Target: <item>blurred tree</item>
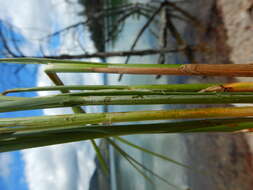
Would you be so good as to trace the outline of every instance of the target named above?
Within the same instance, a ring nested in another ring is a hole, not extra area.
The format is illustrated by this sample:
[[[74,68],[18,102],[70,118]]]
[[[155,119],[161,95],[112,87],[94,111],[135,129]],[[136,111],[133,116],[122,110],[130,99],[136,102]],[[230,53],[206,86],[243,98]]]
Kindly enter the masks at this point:
[[[73,37],[75,44],[79,50],[78,53],[61,54],[54,51],[50,52],[48,49],[49,46],[45,46],[41,45],[39,54],[31,56],[59,59],[74,59],[91,58],[95,57],[103,59],[108,57],[117,56],[125,56],[127,64],[131,56],[139,56],[152,55],[156,54],[160,55],[157,62],[163,65],[166,61],[166,53],[176,53],[181,52],[190,62],[194,61],[193,51],[202,51],[206,49],[201,45],[188,45],[178,30],[175,21],[179,21],[188,22],[198,29],[202,28],[201,23],[194,17],[185,10],[180,7],[176,1],[175,3],[168,1],[156,1],[149,3],[128,3],[127,1],[119,0],[95,0],[95,2],[91,3],[89,1],[79,0],[79,3],[85,7],[84,11],[77,14],[84,15],[84,20],[54,32],[41,39],[40,40],[41,44],[50,43],[56,39],[63,38],[68,35]],[[133,16],[137,18],[145,18],[145,22],[139,30],[128,50],[122,51],[115,51],[111,52],[106,49],[106,44],[110,43],[112,45],[114,44],[123,28],[127,19]],[[30,56],[21,51],[22,40],[19,35],[13,35],[12,30],[13,26],[3,27],[7,24],[2,24],[0,31],[0,41],[2,48],[0,53],[2,57],[23,57]],[[141,49],[135,50],[137,43],[146,31],[150,32],[150,34],[156,37],[159,43],[158,48],[148,49]],[[85,45],[84,32],[88,29],[91,33],[91,37],[94,42],[96,48],[96,52],[90,52]],[[168,38],[174,39],[175,43],[168,43]],[[153,32],[154,25],[160,28]]]

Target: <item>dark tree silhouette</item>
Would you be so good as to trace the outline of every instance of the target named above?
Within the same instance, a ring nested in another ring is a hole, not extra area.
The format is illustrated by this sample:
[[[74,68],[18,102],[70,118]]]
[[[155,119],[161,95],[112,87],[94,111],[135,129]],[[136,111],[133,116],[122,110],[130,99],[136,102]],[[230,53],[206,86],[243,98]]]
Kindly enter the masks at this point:
[[[61,29],[50,34],[41,39],[42,44],[46,42],[50,43],[53,39],[58,37],[61,38],[70,33],[74,38],[78,47],[82,52],[77,54],[70,54],[44,53],[48,52],[43,45],[41,45],[39,56],[35,55],[32,57],[40,57],[60,59],[74,59],[91,58],[95,57],[103,59],[114,56],[126,57],[125,63],[127,64],[132,56],[142,56],[158,54],[158,58],[157,63],[162,64],[166,63],[166,55],[169,53],[182,53],[190,62],[194,62],[194,51],[203,51],[206,47],[202,45],[188,45],[174,23],[177,20],[190,23],[198,29],[202,29],[202,26],[200,22],[185,10],[181,8],[179,4],[168,1],[160,2],[156,1],[147,4],[143,3],[130,3],[113,6],[103,4],[104,1],[99,1],[101,4],[84,4],[86,7],[85,12],[79,13],[81,15],[85,14],[85,19],[82,21]],[[122,51],[107,51],[105,47],[105,43],[114,43],[124,26],[127,19],[132,16],[139,17],[144,17],[146,20],[138,32],[128,50]],[[0,56],[5,57],[27,57],[20,48],[21,43],[20,41],[13,32],[9,32],[4,25],[0,25],[0,45],[2,46]],[[160,44],[158,48],[148,49],[141,49],[135,50],[137,44],[146,30],[157,37]],[[83,39],[83,32],[87,31],[87,27],[90,30],[92,39],[96,45],[97,52],[91,53],[85,48],[85,42]],[[163,19],[163,22],[159,22],[159,30],[155,32],[153,31],[151,26],[157,24],[158,19]],[[176,43],[173,47],[168,42],[169,37],[173,39]],[[14,27],[10,25],[8,25],[9,30],[12,31]]]

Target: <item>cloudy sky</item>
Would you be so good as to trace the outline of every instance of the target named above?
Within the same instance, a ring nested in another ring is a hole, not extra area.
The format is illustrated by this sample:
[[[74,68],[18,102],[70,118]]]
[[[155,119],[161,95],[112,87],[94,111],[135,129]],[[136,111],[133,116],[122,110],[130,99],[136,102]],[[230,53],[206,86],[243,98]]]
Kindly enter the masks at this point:
[[[59,145],[13,152],[3,153],[0,154],[0,189],[7,190],[43,190],[47,189],[62,190],[84,190],[88,188],[88,183],[95,166],[93,161],[94,153],[88,142],[80,142],[78,143],[71,143],[63,145]],[[0,0],[0,19],[16,27],[18,32],[26,39],[26,43],[22,46],[22,50],[29,55],[34,55],[39,51],[38,40],[55,31],[77,22],[84,18],[76,16],[76,12],[82,11],[82,7],[78,6],[75,2],[77,0],[71,0],[72,3],[68,4],[63,0]],[[22,76],[30,76],[30,78],[23,79],[22,84],[32,85],[32,84],[41,86],[50,84],[50,82],[43,73],[43,68],[39,68],[37,77],[31,73],[33,69],[27,68],[18,74]],[[86,83],[87,80],[93,81],[93,84],[102,84],[102,77],[94,74],[86,75],[78,75],[64,74],[61,78],[69,84]],[[59,39],[55,42],[51,48],[57,51],[65,53],[71,53],[68,47],[73,46],[71,36],[65,36],[65,38]],[[38,111],[29,114],[37,115],[42,114],[49,114],[70,113],[70,110],[54,109],[56,110],[47,110],[43,112]],[[89,38],[88,31],[83,35],[91,51],[95,49]],[[11,84],[7,83],[0,85],[2,90],[8,88],[14,88],[17,81]],[[96,107],[91,107],[89,111],[101,111]],[[2,67],[0,67],[0,74],[5,73]],[[2,114],[1,117],[9,117],[5,114]],[[45,96],[45,93],[40,94]],[[79,51],[77,48],[75,52]]]

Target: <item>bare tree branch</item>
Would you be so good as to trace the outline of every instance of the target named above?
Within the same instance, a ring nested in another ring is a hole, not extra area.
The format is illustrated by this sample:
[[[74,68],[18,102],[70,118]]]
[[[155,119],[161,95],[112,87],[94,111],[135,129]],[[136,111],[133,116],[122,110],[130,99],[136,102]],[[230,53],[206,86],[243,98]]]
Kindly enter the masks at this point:
[[[24,56],[24,54],[21,50],[18,44],[14,33],[12,32],[10,32],[11,38],[11,40],[16,51],[20,56]],[[14,31],[14,27],[13,26],[8,24],[8,25],[10,28],[10,29]]]
[[[147,49],[141,50],[123,51],[105,52],[87,53],[75,55],[71,55],[65,54],[53,56],[44,56],[44,58],[61,59],[73,59],[92,58],[99,58],[116,57],[135,56],[141,56],[158,54],[165,53],[174,53],[181,52],[185,51],[189,47],[185,46],[187,47],[183,47],[174,49],[165,48],[157,49]],[[194,51],[202,51],[204,50],[197,47],[199,46],[193,46],[189,48],[191,48]]]
[[[88,18],[84,21],[73,24],[57,31],[53,33],[46,36],[46,38],[49,38],[60,34],[71,29],[76,28],[82,25],[86,25],[95,20],[100,18],[101,17],[108,16],[116,14],[122,13],[130,9],[132,9],[132,5],[130,4],[126,4],[128,5],[116,7],[112,8],[104,9],[101,11],[97,12],[92,15],[92,17]]]
[[[177,29],[174,24],[170,16],[167,11],[166,16],[166,23],[167,21],[166,25],[170,31],[172,35],[175,39],[178,45],[181,46],[186,46],[187,43],[185,41],[182,37]],[[186,57],[189,61],[190,62],[194,62],[194,57],[193,53],[192,53],[190,48],[186,48],[183,52]]]
[[[155,17],[161,10],[163,6],[161,5],[152,15],[143,26],[136,37],[130,49],[131,50],[133,50],[135,47],[140,38],[144,32],[148,27],[151,23]],[[127,57],[126,62],[125,60],[125,64],[127,64],[130,58],[131,57]]]
[[[109,36],[105,41],[106,43],[113,39],[115,36],[115,34],[117,31],[118,26],[123,23],[126,19],[132,15],[137,12],[137,9],[134,9],[130,11],[126,13],[125,13],[116,20],[115,24],[110,28],[113,28],[109,31],[108,36]]]
[[[19,56],[12,50],[11,49],[11,48],[7,40],[7,38],[4,34],[3,30],[3,26],[1,24],[0,29],[0,40],[2,44],[4,52],[5,51],[6,51],[6,55],[4,56],[14,56],[12,57]]]
[[[137,43],[144,32],[148,27],[151,23],[155,17],[161,10],[163,8],[163,4],[160,5],[160,6],[152,15],[143,26],[137,35],[134,42],[133,43],[130,49],[132,51],[133,51]],[[125,64],[127,64],[130,58],[130,57],[129,55],[126,59]],[[122,79],[123,75],[121,74],[119,77],[118,81],[120,81]]]

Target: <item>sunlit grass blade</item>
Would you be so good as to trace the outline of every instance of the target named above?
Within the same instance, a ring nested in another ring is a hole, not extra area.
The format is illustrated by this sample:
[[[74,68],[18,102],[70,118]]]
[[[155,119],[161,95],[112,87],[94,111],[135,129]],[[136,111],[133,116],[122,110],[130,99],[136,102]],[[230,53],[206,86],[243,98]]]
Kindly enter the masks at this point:
[[[231,83],[219,85],[215,85],[205,88],[204,88],[199,92],[253,92],[253,82],[237,82],[235,83]]]
[[[13,63],[28,64],[47,64],[49,60],[47,59],[42,59],[30,58],[26,57],[28,58],[2,58],[1,57],[0,62],[5,63]]]
[[[41,91],[47,91],[76,90],[116,90],[136,90],[140,89],[149,90],[164,90],[168,92],[170,91],[173,92],[197,92],[208,87],[220,85],[221,84],[156,84],[150,85],[70,85],[50,86],[39,87],[29,88],[19,88],[7,90],[2,93],[3,95],[10,93],[20,92]]]
[[[240,96],[244,97],[251,96],[253,95],[253,92],[207,92],[203,93],[195,92],[183,92],[179,91],[175,92],[176,91],[161,90],[155,89],[157,90],[141,89],[121,90],[115,90],[107,89],[105,90],[92,90],[81,92],[75,92],[60,94],[52,96],[50,97],[61,96],[93,96],[95,100],[96,96],[131,96],[132,94],[133,98],[135,98],[139,96],[152,95],[161,95],[159,96],[170,95],[185,96],[185,99],[190,98],[190,96],[196,96],[200,98],[205,96],[208,97],[212,96],[213,99],[217,101],[217,97],[227,98],[228,96],[231,97],[231,101],[236,97]]]
[[[84,97],[89,96],[93,96],[95,101],[97,96],[104,96],[105,99],[107,95],[108,96],[133,96],[133,98],[140,98],[145,95],[148,99],[150,97],[146,95],[157,95],[164,96],[166,95],[171,96],[172,101],[177,98],[172,95],[177,95],[178,97],[182,97],[183,101],[186,99],[192,98],[193,100],[192,96],[196,96],[200,98],[204,97],[208,97],[210,98],[214,97],[214,100],[218,101],[217,98],[215,100],[215,97],[228,98],[226,97],[231,97],[231,101],[235,99],[235,98],[239,96],[243,96],[244,98],[248,96],[253,96],[253,92],[234,92],[230,93],[224,92],[207,92],[203,93],[193,92],[178,92],[163,90],[148,90],[144,89],[130,90],[111,90],[105,89],[107,90],[91,90],[83,92],[74,92],[61,94],[50,96],[44,96],[40,98],[46,98],[62,96],[67,97],[67,96]],[[18,97],[13,97],[13,100],[19,100]]]
[[[253,64],[167,64],[163,65],[153,64],[121,64],[99,63],[89,62],[66,60],[43,59],[29,58],[17,58],[15,59],[0,59],[0,62],[28,63],[40,63],[48,65],[44,72],[50,73],[63,72],[96,72],[107,73],[130,74],[144,74],[167,75],[190,75],[221,76],[240,76],[249,77],[253,76]]]
[[[0,118],[0,127],[14,127],[12,126],[21,127],[25,126],[32,127],[52,127],[61,125],[62,126],[73,126],[80,125],[108,123],[109,124],[121,122],[128,122],[143,121],[158,120],[181,119],[196,119],[219,118],[225,118],[242,117],[253,116],[253,108],[249,106],[247,107],[237,107],[215,108],[206,108],[166,110],[142,111],[122,112],[100,113],[74,114],[43,116],[30,117],[10,118]]]
[[[166,75],[194,75],[215,76],[240,76],[249,77],[253,76],[253,65],[251,64],[191,64],[167,64],[163,65],[157,64],[114,64],[100,64],[102,63],[96,64],[92,63],[88,64],[65,64],[59,63],[61,64],[48,64],[45,69],[45,72],[49,73],[51,72],[55,73],[60,72],[60,73],[65,72],[79,73],[84,72],[106,73],[129,74],[143,74]]]
[[[203,93],[197,92],[200,88],[199,87],[203,87],[208,85],[199,85],[198,87],[190,88],[191,87],[185,88],[185,91],[181,91],[184,89],[179,86],[178,84],[175,89],[170,88],[158,89],[163,85],[158,85],[157,87],[154,85],[153,89],[137,88],[132,87],[132,89],[127,89],[123,89],[123,86],[118,86],[114,87],[117,89],[110,89],[109,87],[105,86],[106,87],[99,86],[99,89],[95,90],[88,90],[80,92],[71,92],[68,90],[80,90],[81,88],[70,87],[68,88],[61,88],[64,86],[59,86],[51,88],[47,88],[50,89],[47,91],[55,90],[65,91],[63,95],[59,94],[51,96],[44,96],[40,98],[47,98],[61,96],[94,96],[94,100],[97,96],[111,96],[144,95],[180,95],[185,97],[185,99],[190,99],[189,95],[193,96],[194,95],[199,98],[204,97],[208,97],[213,96],[210,98],[220,97],[220,96],[225,98],[228,96],[232,98],[230,99],[240,96],[249,96],[253,95],[253,93],[251,92],[201,92]],[[5,91],[1,94],[6,94],[16,92],[18,92],[40,91],[40,90],[39,86],[38,88],[20,89],[13,89]],[[17,100],[23,98],[14,97],[10,97],[9,99]],[[90,89],[94,87],[92,87],[86,86],[88,87],[84,87],[81,89]],[[8,97],[7,98],[3,96],[2,95],[3,99],[8,99]],[[41,91],[46,91],[43,87]],[[180,89],[177,92],[176,89]]]
[[[3,102],[11,101],[20,100],[24,100],[29,98],[23,97],[18,97],[10,96],[6,96],[0,95],[0,103]]]
[[[203,94],[199,93],[195,95],[181,95],[177,94],[171,95],[145,95],[111,96],[72,96],[68,94],[66,95],[56,95],[44,97],[38,97],[21,100],[2,102],[0,102],[0,112],[7,112],[24,110],[41,109],[50,108],[67,107],[71,107],[87,105],[134,105],[157,104],[217,104],[240,103],[253,103],[253,95],[249,94],[221,94],[217,93],[213,94]]]
[[[215,132],[217,127],[219,127],[219,131],[222,132],[233,131],[240,130],[241,123],[249,123],[253,122],[253,118],[233,118],[229,119],[208,119],[184,121],[180,121],[165,123],[141,124],[115,125],[94,125],[90,126],[80,125],[81,126],[75,125],[67,124],[43,125],[39,125],[34,124],[33,126],[30,124],[25,125],[21,125],[17,123],[7,124],[3,127],[3,124],[0,129],[2,134],[13,132],[13,137],[22,137],[26,135],[38,134],[43,135],[59,133],[64,132],[87,132],[87,135],[90,131],[92,133],[96,132],[103,135],[113,135],[111,136],[120,135],[136,134],[153,133],[174,133],[187,132],[190,130],[199,130],[199,132]],[[20,132],[22,133],[15,133]]]

